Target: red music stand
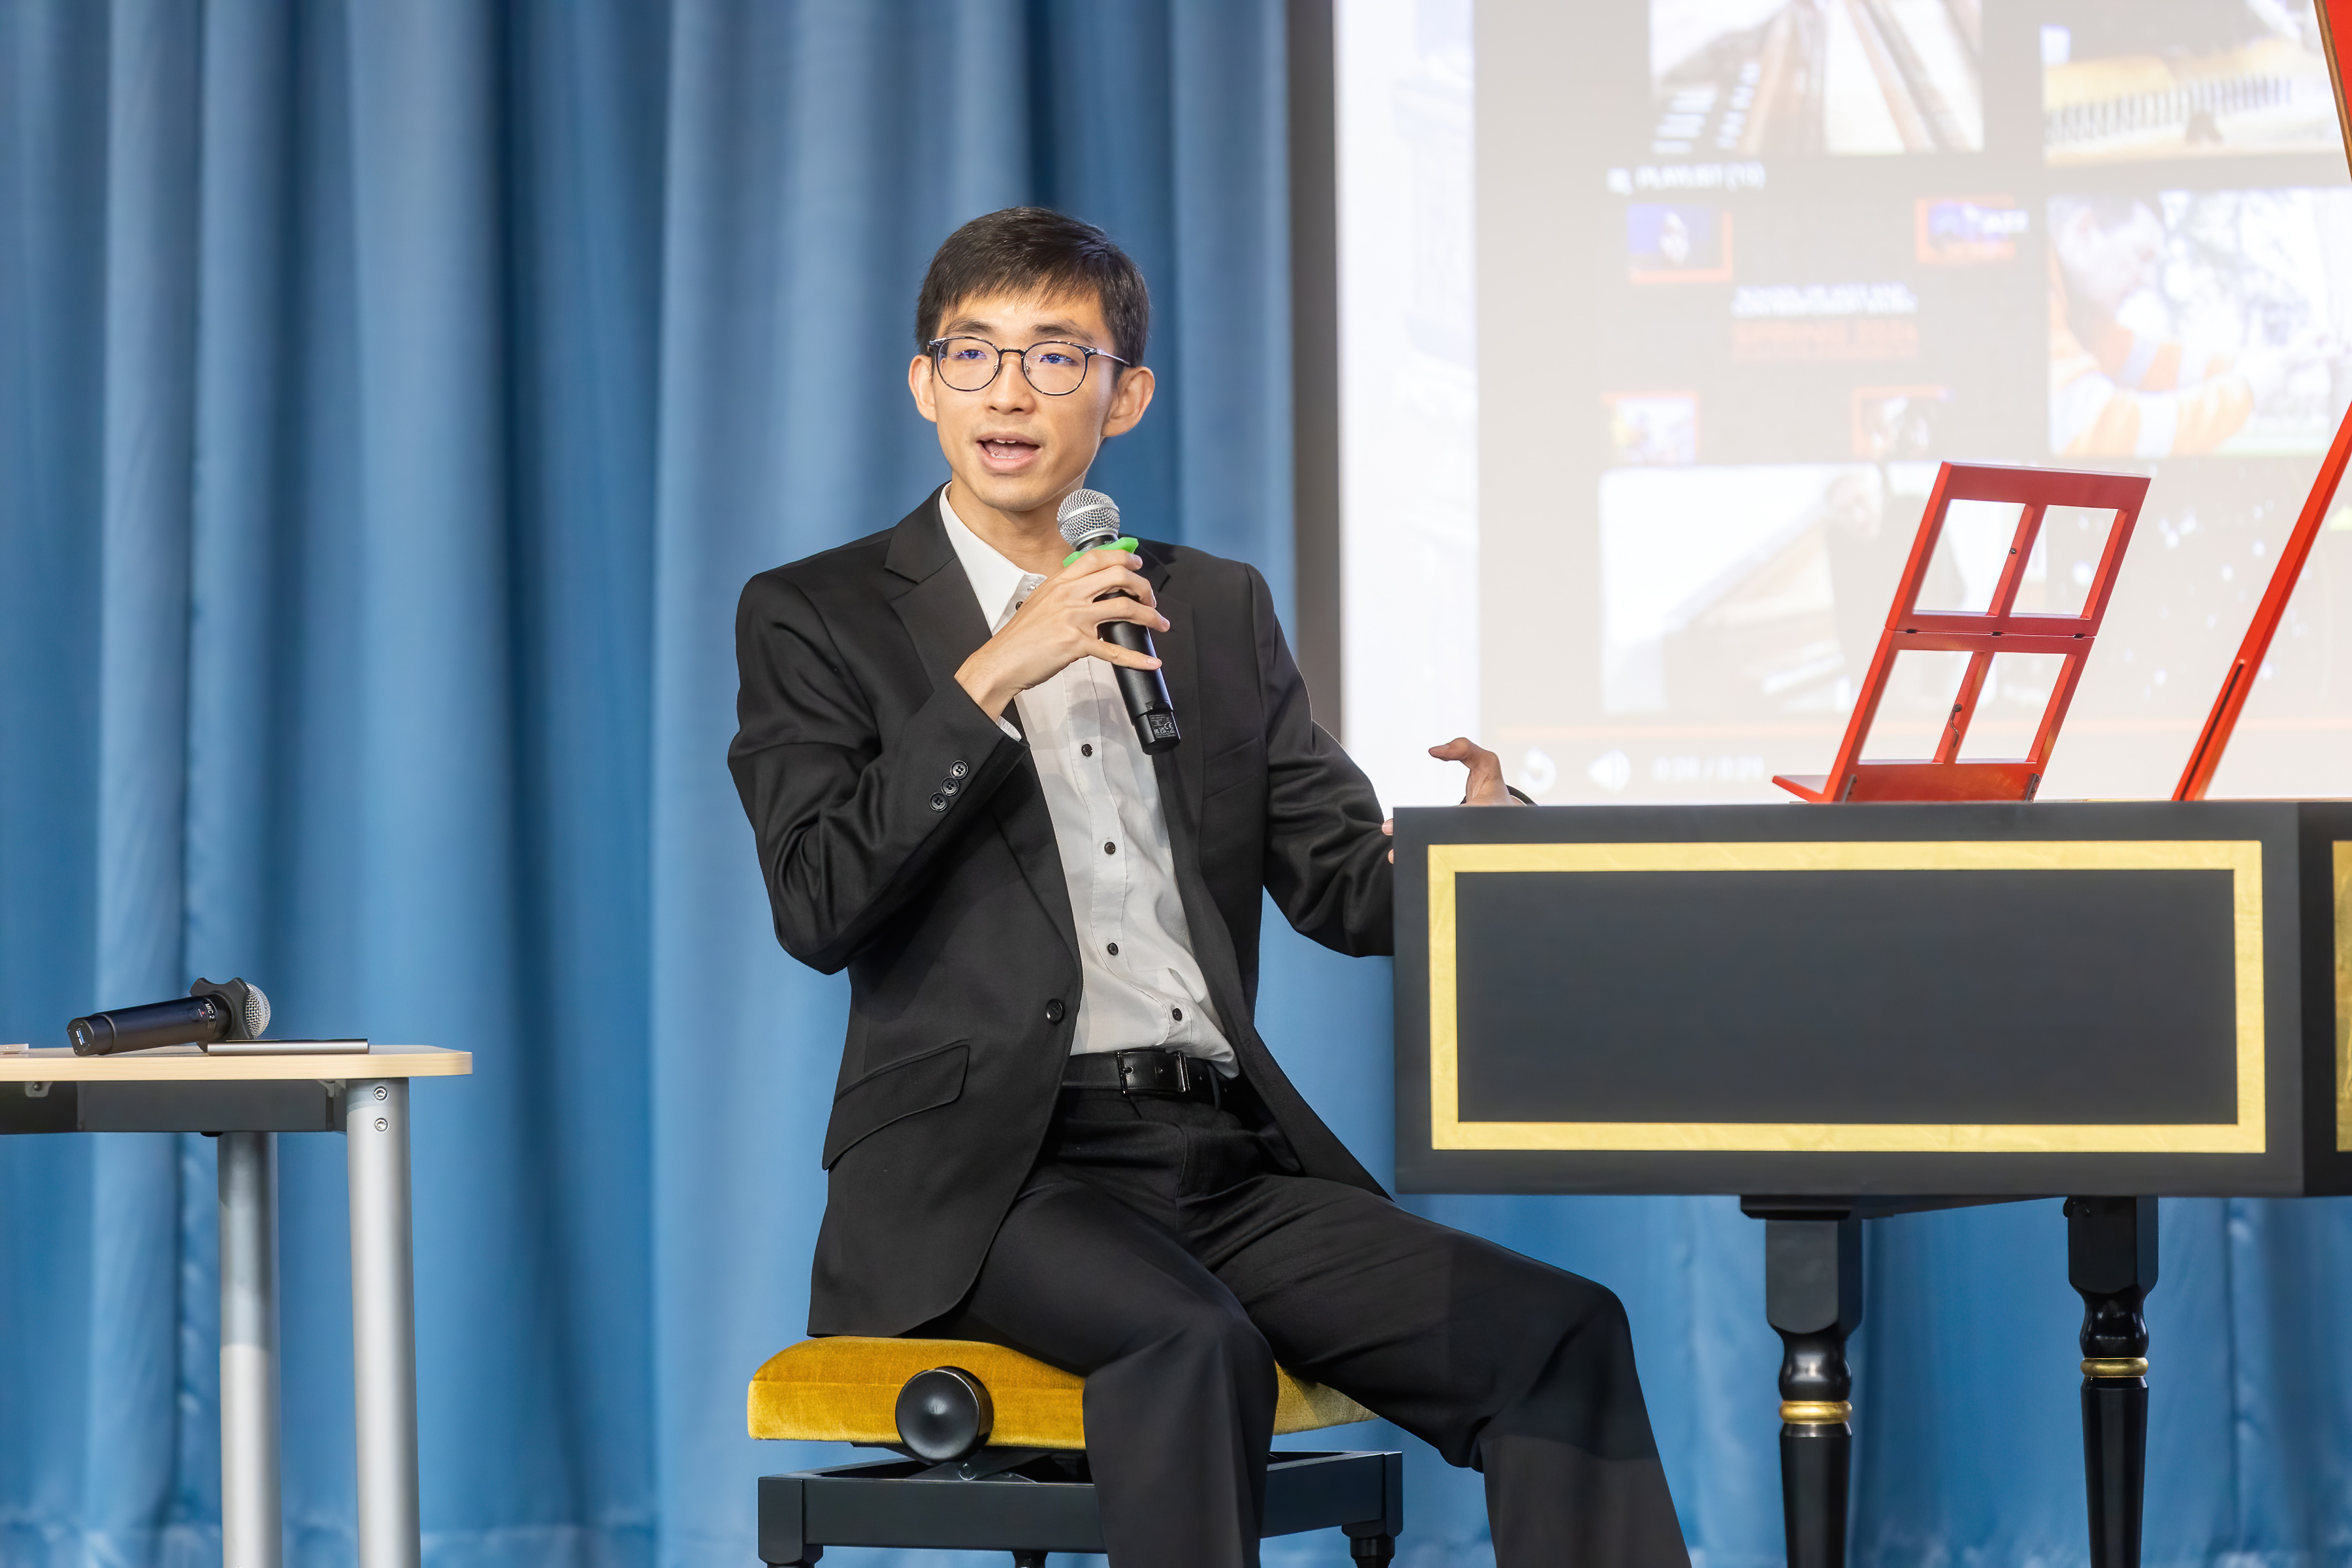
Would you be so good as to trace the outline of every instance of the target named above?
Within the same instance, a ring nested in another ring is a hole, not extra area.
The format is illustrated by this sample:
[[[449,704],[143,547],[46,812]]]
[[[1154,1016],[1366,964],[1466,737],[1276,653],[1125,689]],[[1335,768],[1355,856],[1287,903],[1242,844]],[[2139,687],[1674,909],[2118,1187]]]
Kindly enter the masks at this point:
[[[1883,632],[1829,773],[1776,776],[1773,782],[1811,802],[2031,800],[2039,789],[2054,741],[2095,637],[2149,482],[2148,477],[1947,463],[1941,465]],[[1983,613],[1923,613],[1916,605],[1950,504],[1958,500],[2019,504],[2021,514],[1989,605]],[[1932,759],[1865,763],[1861,756],[1898,653],[1959,650],[1971,656]],[[1963,762],[1958,758],[1994,655],[2003,653],[2062,655],[2063,660],[2027,757]],[[2050,505],[2113,510],[2115,520],[2079,616],[2017,612],[2014,606],[2044,516]]]

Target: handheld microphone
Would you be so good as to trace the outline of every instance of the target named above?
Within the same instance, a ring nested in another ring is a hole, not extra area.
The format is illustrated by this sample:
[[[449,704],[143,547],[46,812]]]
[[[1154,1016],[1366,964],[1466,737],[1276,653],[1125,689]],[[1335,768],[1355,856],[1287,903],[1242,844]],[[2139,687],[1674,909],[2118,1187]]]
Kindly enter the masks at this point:
[[[100,1012],[70,1020],[66,1031],[77,1056],[106,1055],[186,1044],[207,1047],[218,1041],[257,1039],[266,1028],[270,1016],[268,1000],[261,990],[238,977],[219,984],[199,978],[184,999]]]
[[[1153,755],[1171,749],[1181,741],[1181,731],[1161,669],[1114,666],[1116,678],[1143,752]],[[1080,488],[1064,499],[1057,510],[1058,531],[1075,552],[1118,542],[1120,513],[1115,501],[1101,492]],[[1149,657],[1157,657],[1151,632],[1139,623],[1110,620],[1098,626],[1098,635],[1120,647]]]

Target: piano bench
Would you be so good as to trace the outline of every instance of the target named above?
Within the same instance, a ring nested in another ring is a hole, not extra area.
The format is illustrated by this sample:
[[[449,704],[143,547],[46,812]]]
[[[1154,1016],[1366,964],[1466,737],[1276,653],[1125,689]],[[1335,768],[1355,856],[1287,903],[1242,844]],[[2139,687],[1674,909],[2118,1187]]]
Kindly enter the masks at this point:
[[[803,1342],[773,1356],[752,1378],[746,1407],[752,1437],[845,1442],[895,1450],[898,1458],[760,1478],[759,1556],[778,1568],[808,1568],[828,1545],[1006,1551],[1022,1568],[1042,1568],[1047,1552],[1104,1552],[1098,1508],[1085,1454],[1082,1379],[1007,1349],[981,1342],[840,1337]],[[1402,1455],[1392,1452],[1275,1452],[1267,1468],[1265,1536],[1339,1527],[1348,1533],[1353,1561],[1377,1568],[1390,1563],[1402,1522]],[[1276,1433],[1292,1434],[1370,1419],[1370,1413],[1346,1396],[1279,1370]]]

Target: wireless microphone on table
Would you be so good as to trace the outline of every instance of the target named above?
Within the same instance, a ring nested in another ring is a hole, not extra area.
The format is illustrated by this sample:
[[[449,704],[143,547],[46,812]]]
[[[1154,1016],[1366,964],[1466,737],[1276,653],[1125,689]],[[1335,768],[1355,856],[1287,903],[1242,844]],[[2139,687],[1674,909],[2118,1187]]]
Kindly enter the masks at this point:
[[[1161,669],[1113,666],[1118,682],[1142,750],[1150,755],[1173,749],[1182,737]],[[1064,499],[1057,510],[1058,531],[1075,552],[1120,543],[1118,507],[1110,498],[1097,490],[1080,489]],[[1152,633],[1141,624],[1127,621],[1109,621],[1097,627],[1100,636],[1120,647],[1149,657],[1157,658]]]
[[[239,978],[220,984],[199,978],[186,998],[102,1012],[70,1020],[67,1027],[68,1039],[77,1056],[96,1056],[189,1044],[208,1047],[220,1041],[258,1039],[271,1017],[269,1003],[261,989]]]

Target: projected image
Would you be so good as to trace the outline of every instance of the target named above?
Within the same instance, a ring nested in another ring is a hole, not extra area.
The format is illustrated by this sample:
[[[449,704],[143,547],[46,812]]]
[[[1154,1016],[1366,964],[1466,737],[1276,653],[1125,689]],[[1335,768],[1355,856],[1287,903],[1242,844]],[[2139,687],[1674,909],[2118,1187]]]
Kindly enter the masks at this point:
[[[2306,452],[2324,449],[2352,393],[2352,379],[2332,283],[2352,264],[2352,191],[2282,190],[2053,196],[2047,204],[2051,260],[2049,448],[2063,457],[2126,457]]]
[[[1605,395],[1613,461],[1625,465],[1683,465],[1696,460],[1697,397],[1692,393],[1628,393]]]
[[[2276,563],[2276,556],[2299,512],[2312,468],[2308,460],[2189,461],[2164,466],[2142,511],[2126,571],[2128,592],[2118,591],[2094,664],[2114,714],[2189,722],[2203,718]],[[2352,541],[2334,531],[2324,534],[2257,683],[2266,706],[2325,717],[2313,729],[2339,728],[2347,695],[2340,638],[2326,637],[2324,620],[2352,591]],[[2053,580],[2087,581],[2099,542],[2078,520],[2052,529],[2046,542]]]
[[[1352,79],[1354,177],[1430,198],[1354,198],[1342,284],[1380,305],[1344,336],[1347,739],[1391,801],[1457,800],[1458,781],[1422,769],[1427,734],[1480,733],[1504,755],[1515,784],[1549,802],[1783,800],[1770,775],[1820,772],[1833,752],[1867,674],[1940,460],[2146,474],[2151,482],[2042,796],[2161,797],[2171,792],[2352,395],[2352,189],[2308,0],[1633,0],[1609,5],[1350,0],[1341,41],[1386,38],[1381,69]],[[2352,491],[2344,492],[2309,561],[2224,768],[2221,794],[2336,796],[2352,766]],[[1957,502],[1920,585],[1925,611],[1980,609],[2011,565],[2026,614],[2078,609],[2105,559],[2109,518],[2053,508],[2025,562],[2011,556],[2018,510]],[[1895,660],[1871,753],[1881,760],[1932,754],[1967,660],[1915,650]],[[2011,653],[1993,662],[1964,755],[2023,755],[2053,688],[2048,670]],[[1445,289],[1462,349],[1437,369],[1394,357]],[[1528,559],[1560,563],[1561,613],[1521,615]],[[1456,258],[1444,270],[1412,265],[1433,244]]]
[[[2042,31],[2045,157],[2053,165],[2234,154],[2336,150],[2342,144],[2314,5],[2302,0],[2063,0],[2048,7]]]
[[[1603,475],[1600,493],[1603,708],[1612,714],[1671,713],[1681,719],[1843,713],[1874,648],[1935,471],[1932,464],[1703,467],[1678,470],[1621,469]],[[1907,678],[1889,701],[1936,700]],[[1931,575],[1931,592],[1958,593]]]
[[[1920,264],[1933,266],[1971,266],[2009,262],[2016,257],[2017,237],[2026,232],[2030,216],[2009,197],[1965,198],[1919,197],[1915,203],[1915,255]]]
[[[1935,385],[1856,387],[1853,395],[1853,456],[1875,461],[1922,459],[1937,451],[1942,428],[1953,400],[1951,388]]]
[[[1983,150],[1981,0],[1650,0],[1651,56],[1655,110],[1650,151],[1664,155],[1894,154]]]
[[[1718,209],[1707,206],[1635,204],[1626,209],[1629,274],[1635,282],[1718,282],[1731,279],[1730,219]]]
[[[1919,353],[1919,296],[1900,279],[1868,283],[1743,286],[1735,291],[1730,304],[1732,357],[1735,363],[1894,360],[1915,359]]]

